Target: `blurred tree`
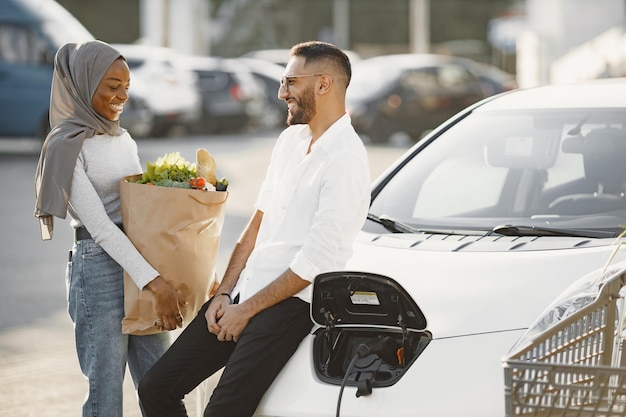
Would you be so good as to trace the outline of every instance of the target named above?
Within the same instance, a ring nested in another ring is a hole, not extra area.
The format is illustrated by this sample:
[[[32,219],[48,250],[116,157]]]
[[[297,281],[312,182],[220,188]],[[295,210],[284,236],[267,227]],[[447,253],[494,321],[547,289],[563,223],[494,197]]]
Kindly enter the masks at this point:
[[[230,6],[234,11],[229,24],[213,41],[212,50],[214,55],[237,56],[254,49],[288,48],[295,43],[313,39],[332,40],[333,10],[333,0],[252,0],[235,3],[231,0],[211,0],[211,17],[217,17],[222,7]],[[351,48],[366,53],[363,55],[407,51],[409,38],[409,0],[350,0],[349,40]],[[498,16],[507,8],[521,0],[430,0],[430,39],[432,44],[455,40],[469,39],[487,42],[487,24],[489,20]],[[98,39],[114,43],[131,43],[140,37],[139,0],[56,0],[78,18]]]
[[[475,39],[486,40],[487,36],[487,25],[490,19],[498,17],[509,7],[518,2],[513,0],[431,0],[431,42],[436,43],[452,40],[465,39]]]
[[[104,1],[96,0],[57,0],[57,2],[67,9],[73,15],[98,39],[111,43],[130,43],[138,39],[140,35],[139,8],[139,0],[108,0]]]
[[[409,8],[409,4],[407,0],[388,0],[384,1],[374,0],[351,0],[350,21],[350,40],[355,44],[363,43],[372,44],[407,44],[409,37],[409,28],[408,24]]]
[[[236,56],[254,49],[287,48],[296,42],[313,39],[332,40],[333,10],[333,0],[253,0],[235,10],[229,27],[214,41],[213,50],[215,54],[227,56]],[[409,27],[408,17],[410,13],[409,0],[351,0],[349,4],[349,38],[351,49],[372,54],[408,51]],[[518,2],[517,0],[430,0],[430,37],[433,44],[452,40],[471,39],[487,42],[487,25],[490,19],[497,17],[508,7]],[[221,0],[221,4],[226,4],[229,0]]]

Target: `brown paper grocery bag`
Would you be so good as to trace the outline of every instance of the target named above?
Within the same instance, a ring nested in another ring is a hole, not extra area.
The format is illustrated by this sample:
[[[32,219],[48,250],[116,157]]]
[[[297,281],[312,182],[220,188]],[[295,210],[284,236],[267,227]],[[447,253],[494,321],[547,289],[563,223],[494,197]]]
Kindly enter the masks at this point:
[[[229,194],[225,191],[204,191],[192,189],[181,189],[134,183],[141,175],[128,177],[120,182],[121,207],[124,230],[131,241],[144,257],[174,289],[179,291],[189,305],[181,307],[184,325],[188,324],[207,300],[215,279],[215,273],[220,239],[224,218],[225,203]],[[154,324],[157,318],[153,307],[154,297],[148,289],[140,290],[125,271],[124,282],[124,298],[125,316],[122,322],[123,334],[143,335],[161,332]]]

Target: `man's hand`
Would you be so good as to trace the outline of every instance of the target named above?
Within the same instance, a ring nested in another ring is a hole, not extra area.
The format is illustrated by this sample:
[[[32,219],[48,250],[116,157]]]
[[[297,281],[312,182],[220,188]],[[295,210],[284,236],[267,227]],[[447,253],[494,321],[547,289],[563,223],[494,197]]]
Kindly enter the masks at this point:
[[[223,315],[224,308],[230,305],[230,297],[225,297],[227,296],[222,294],[220,295],[215,295],[211,301],[209,305],[205,314],[207,325],[209,332],[213,333],[217,335],[220,332],[221,328],[218,322]]]
[[[246,326],[252,316],[247,310],[244,305],[230,305],[230,298],[223,295],[217,294],[211,302],[205,315],[209,332],[214,333],[219,341],[237,341],[239,336]]]
[[[237,341],[240,335],[252,317],[264,310],[296,294],[311,283],[301,278],[289,268],[276,279],[251,297],[239,304],[231,305],[230,297],[218,290],[216,295],[211,302],[206,313],[207,325],[210,332],[216,335],[219,341]]]
[[[147,288],[153,292],[155,300],[155,305],[154,307],[157,319],[155,325],[162,330],[173,330],[178,327],[182,327],[183,322],[182,315],[180,311],[180,307],[188,304],[181,295],[176,291],[164,280],[159,275],[153,280],[147,284]]]

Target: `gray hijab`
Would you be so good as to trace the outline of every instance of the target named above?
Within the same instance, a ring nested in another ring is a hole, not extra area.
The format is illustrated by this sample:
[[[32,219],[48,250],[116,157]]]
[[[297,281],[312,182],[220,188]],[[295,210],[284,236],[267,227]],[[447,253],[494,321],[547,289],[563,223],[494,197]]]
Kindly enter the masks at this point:
[[[35,176],[36,205],[35,216],[40,220],[41,239],[46,240],[52,239],[54,217],[65,218],[66,216],[74,168],[84,140],[99,134],[121,135],[124,131],[119,125],[119,121],[110,121],[96,113],[91,104],[92,97],[105,73],[115,60],[123,56],[108,44],[100,41],[90,41],[82,43],[69,43],[59,48],[55,56],[50,105],[50,124],[52,129],[43,144]]]

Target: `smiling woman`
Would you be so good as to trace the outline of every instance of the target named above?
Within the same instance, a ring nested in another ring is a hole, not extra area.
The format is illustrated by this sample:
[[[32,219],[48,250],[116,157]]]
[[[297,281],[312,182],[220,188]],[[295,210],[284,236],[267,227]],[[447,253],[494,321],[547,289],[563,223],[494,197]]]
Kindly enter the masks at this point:
[[[128,92],[130,83],[130,72],[126,60],[119,58],[113,62],[103,77],[92,97],[92,106],[97,113],[109,120],[113,121],[117,121],[129,96]]]
[[[35,216],[40,220],[42,239],[52,239],[54,217],[65,218],[69,212],[75,237],[66,271],[68,310],[74,326],[77,352],[81,368],[88,381],[89,393],[83,406],[83,416],[108,415],[122,415],[122,386],[127,363],[135,384],[167,348],[169,337],[164,333],[145,336],[124,335],[120,324],[124,315],[124,271],[128,272],[137,288],[153,292],[156,300],[154,309],[161,321],[163,330],[172,330],[182,325],[179,307],[186,303],[135,248],[121,228],[120,179],[141,172],[136,142],[119,124],[119,118],[127,100],[130,80],[129,68],[120,52],[103,42],[67,43],[56,52],[50,104],[50,119],[52,128],[43,145],[35,179],[37,200]]]

